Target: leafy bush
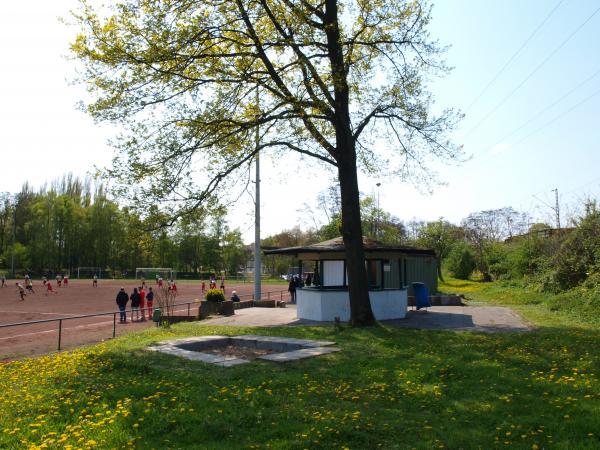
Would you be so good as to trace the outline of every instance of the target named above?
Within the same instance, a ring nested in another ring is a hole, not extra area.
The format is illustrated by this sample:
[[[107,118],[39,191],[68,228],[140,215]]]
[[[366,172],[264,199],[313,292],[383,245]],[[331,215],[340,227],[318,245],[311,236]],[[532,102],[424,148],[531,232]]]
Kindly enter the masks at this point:
[[[472,249],[464,242],[457,242],[450,252],[446,261],[448,271],[456,278],[465,280],[469,278],[475,267],[475,260]]]
[[[586,204],[586,214],[578,221],[577,226],[566,238],[558,251],[551,260],[550,285],[554,290],[566,290],[577,286],[586,280],[589,275],[597,271],[600,266],[600,211],[595,202]]]
[[[209,289],[207,292],[205,297],[207,301],[214,302],[221,302],[225,301],[225,297],[223,292],[219,289]]]

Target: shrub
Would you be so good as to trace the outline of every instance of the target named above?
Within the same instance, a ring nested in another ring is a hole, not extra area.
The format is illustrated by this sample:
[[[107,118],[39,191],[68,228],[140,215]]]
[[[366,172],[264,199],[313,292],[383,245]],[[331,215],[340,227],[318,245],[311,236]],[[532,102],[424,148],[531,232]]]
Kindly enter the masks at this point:
[[[225,301],[225,297],[223,292],[219,289],[209,289],[207,292],[205,297],[207,301],[214,302],[221,302]]]
[[[455,278],[467,280],[475,268],[475,259],[472,251],[468,244],[464,242],[457,242],[450,252],[446,261],[447,266],[446,267]]]

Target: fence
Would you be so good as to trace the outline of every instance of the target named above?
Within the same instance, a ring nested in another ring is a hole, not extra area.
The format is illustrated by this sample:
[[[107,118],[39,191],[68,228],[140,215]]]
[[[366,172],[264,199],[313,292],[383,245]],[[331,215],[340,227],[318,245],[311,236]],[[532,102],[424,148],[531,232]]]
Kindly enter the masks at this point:
[[[60,351],[62,338],[63,323],[70,320],[83,319],[87,318],[113,316],[112,338],[116,338],[117,318],[121,311],[113,311],[108,312],[82,315],[61,317],[62,318],[48,319],[8,324],[0,324],[0,330],[7,328],[22,327],[38,324],[57,322],[58,324],[57,330],[58,336],[57,350]],[[289,294],[286,289],[279,291],[270,291],[260,294],[260,298],[264,300],[265,293],[267,300],[273,300],[279,298],[279,300],[283,300],[285,295],[286,299]],[[191,305],[198,303],[195,301],[189,301],[172,305],[172,307],[187,306],[187,317],[191,317]],[[239,295],[241,300],[255,300],[255,295],[253,294]],[[152,309],[163,309],[157,306]],[[131,310],[127,311],[131,314]]]

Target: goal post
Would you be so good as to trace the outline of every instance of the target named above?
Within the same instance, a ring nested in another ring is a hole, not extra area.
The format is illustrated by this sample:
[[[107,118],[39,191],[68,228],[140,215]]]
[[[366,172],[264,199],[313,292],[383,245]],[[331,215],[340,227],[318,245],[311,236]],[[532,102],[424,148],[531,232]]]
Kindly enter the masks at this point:
[[[102,269],[99,267],[78,267],[77,270],[77,279],[84,278],[90,278],[90,279],[94,277],[95,274],[99,278],[103,277],[102,276]]]
[[[176,272],[171,268],[136,268],[135,279],[141,279],[142,277],[146,280],[156,279],[159,277],[165,279],[175,279]]]

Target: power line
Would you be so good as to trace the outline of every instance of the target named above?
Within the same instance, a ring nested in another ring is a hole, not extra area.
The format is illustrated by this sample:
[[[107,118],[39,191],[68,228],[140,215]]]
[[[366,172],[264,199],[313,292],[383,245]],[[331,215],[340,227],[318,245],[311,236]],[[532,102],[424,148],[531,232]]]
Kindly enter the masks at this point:
[[[563,47],[600,11],[600,7],[599,7],[565,39],[539,64],[507,95],[491,110],[473,127],[467,132],[463,139],[467,137],[490,117],[494,113],[502,106],[536,73]]]
[[[465,114],[468,113],[473,106],[494,83],[520,53],[531,40],[548,20],[563,2],[565,0],[560,0],[544,19],[519,48],[509,59],[493,78],[483,89],[479,94],[466,109]]]
[[[583,99],[577,103],[567,110],[562,112],[546,123],[507,147],[504,151],[511,149],[538,132],[551,125],[558,120],[563,117],[590,100],[600,93],[600,89]],[[487,158],[479,161],[483,164],[498,155],[492,155]]]
[[[600,68],[597,71],[587,78],[549,105],[543,108],[536,113],[532,116],[524,123],[517,128],[508,133],[498,140],[498,141],[492,148],[501,143],[513,135],[520,131],[547,111],[551,109],[578,89],[600,74]]]

